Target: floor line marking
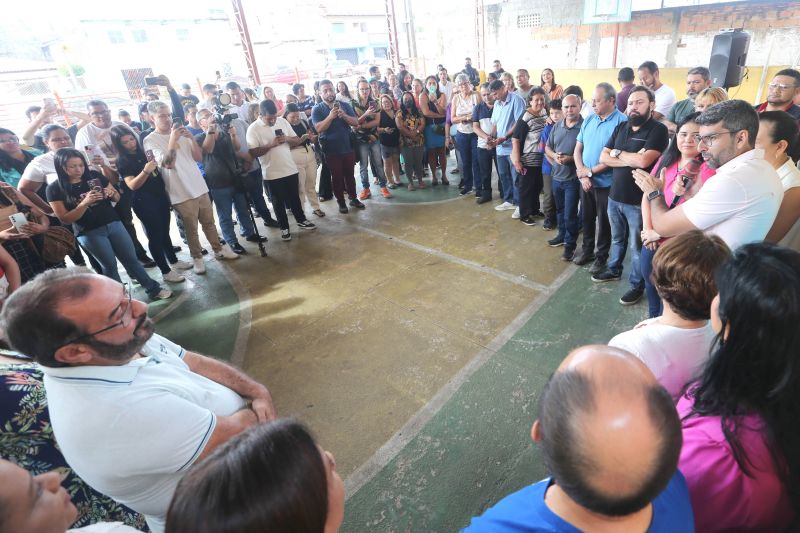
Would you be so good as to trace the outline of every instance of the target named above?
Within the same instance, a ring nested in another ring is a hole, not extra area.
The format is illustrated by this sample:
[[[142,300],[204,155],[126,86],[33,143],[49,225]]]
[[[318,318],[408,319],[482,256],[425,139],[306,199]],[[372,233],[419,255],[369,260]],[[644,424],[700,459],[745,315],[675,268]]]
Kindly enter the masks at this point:
[[[464,259],[442,251],[422,245],[369,228],[362,226],[354,226],[355,229],[416,250],[460,265],[483,273],[491,275],[509,282],[542,292],[547,291],[548,287],[546,285],[532,281],[522,276],[517,276],[470,260]]]
[[[365,462],[354,471],[345,481],[347,500],[354,495],[394,459],[422,430],[455,394],[466,381],[478,370],[526,324],[538,310],[542,308],[557,290],[580,269],[576,265],[571,264],[523,310],[486,347],[482,349],[437,392],[426,405],[419,410],[385,443]]]
[[[231,355],[230,361],[236,368],[242,368],[244,365],[246,354],[252,323],[252,295],[247,287],[233,268],[229,268],[227,265],[220,264],[220,270],[227,279],[237,295],[239,306],[239,324],[233,349]]]
[[[189,278],[187,278],[182,284],[182,290],[178,296],[159,312],[151,317],[154,322],[157,323],[169,315],[189,298],[191,290],[196,286]]]

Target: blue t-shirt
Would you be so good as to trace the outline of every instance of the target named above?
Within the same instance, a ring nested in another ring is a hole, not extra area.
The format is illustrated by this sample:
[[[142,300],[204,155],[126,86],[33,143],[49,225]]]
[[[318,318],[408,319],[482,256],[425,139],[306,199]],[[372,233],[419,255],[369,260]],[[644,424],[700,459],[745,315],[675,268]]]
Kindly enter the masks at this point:
[[[615,109],[612,113],[604,119],[593,113],[584,119],[576,141],[583,143],[582,159],[585,166],[590,167],[598,164],[603,149],[619,123],[627,121],[627,116]],[[602,173],[594,174],[591,180],[594,187],[599,188],[607,188],[611,186],[613,169],[609,168]]]
[[[320,142],[326,155],[333,155],[345,154],[354,150],[350,138],[351,128],[343,118],[336,118],[326,130],[320,134]],[[326,119],[332,110],[325,102],[321,102],[313,107],[311,118],[314,125]],[[356,117],[354,110],[349,104],[343,102],[339,102],[341,109],[348,115]]]
[[[462,533],[502,533],[541,532],[580,533],[580,530],[553,513],[544,502],[545,492],[552,482],[552,478],[547,478],[537,483],[526,487],[506,497],[489,509],[481,516],[473,518],[470,524]],[[694,533],[694,520],[686,482],[681,472],[677,471],[666,488],[653,501],[653,518],[647,533]]]
[[[548,123],[545,127],[540,136],[540,142],[546,145],[553,127],[553,124]],[[544,156],[542,166],[542,174],[551,174],[552,170],[552,166],[549,160]]]
[[[492,118],[492,123],[496,125],[496,135],[498,138],[503,137],[514,127],[518,119],[522,117],[525,112],[526,105],[524,99],[517,94],[509,92],[504,102],[497,100],[493,107]],[[512,152],[512,141],[510,135],[507,140],[496,147],[496,152],[498,156],[510,156]]]

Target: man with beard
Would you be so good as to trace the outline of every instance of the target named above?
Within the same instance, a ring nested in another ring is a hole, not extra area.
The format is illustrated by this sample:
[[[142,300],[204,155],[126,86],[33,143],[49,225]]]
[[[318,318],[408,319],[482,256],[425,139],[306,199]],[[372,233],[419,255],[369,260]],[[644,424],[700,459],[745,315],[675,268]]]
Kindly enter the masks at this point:
[[[700,129],[696,139],[702,156],[710,167],[718,170],[695,195],[673,209],[666,206],[662,192],[663,182],[640,170],[633,171],[636,183],[648,198],[654,230],[662,237],[670,237],[695,229],[719,236],[734,251],[742,245],[763,240],[776,218],[783,196],[783,191],[778,173],[764,158],[763,150],[753,148],[760,123],[757,113],[748,103],[741,100],[731,100],[717,103],[696,119]]]
[[[710,87],[712,83],[709,70],[704,67],[697,67],[690,69],[687,75],[687,85],[686,92],[687,98],[676,103],[670,111],[667,117],[663,122],[668,128],[674,135],[678,123],[681,123],[689,115],[695,111],[694,105],[694,101],[697,95],[704,89]]]
[[[795,100],[800,96],[800,71],[790,68],[779,71],[768,85],[768,95],[766,101],[756,106],[756,111],[760,113],[766,111],[785,111],[788,113],[800,123],[800,106],[794,104]]]
[[[655,120],[662,121],[668,116],[672,108],[675,104],[676,98],[675,91],[670,87],[661,82],[659,69],[656,63],[652,61],[646,61],[638,67],[638,74],[641,85],[646,87],[654,93],[656,101],[654,109],[652,113]]]
[[[612,243],[610,257],[605,271],[593,275],[592,280],[596,282],[615,281],[621,279],[626,250],[630,244],[631,259],[630,288],[620,299],[621,305],[634,305],[644,294],[644,283],[639,262],[641,243],[642,218],[641,207],[642,193],[633,180],[632,173],[634,169],[645,169],[649,171],[667,147],[669,140],[667,127],[655,120],[653,114],[656,103],[654,93],[645,86],[637,86],[630,92],[628,106],[628,121],[618,124],[600,155],[600,163],[612,168],[612,181],[608,203],[608,215],[611,228]]]
[[[185,350],[155,333],[153,321],[147,317],[147,304],[131,298],[127,286],[81,269],[55,269],[42,274],[20,288],[5,302],[0,320],[12,346],[41,364],[53,430],[66,461],[90,486],[145,515],[152,532],[164,531],[165,517],[175,487],[188,468],[247,427],[276,418],[269,390],[226,363]]]

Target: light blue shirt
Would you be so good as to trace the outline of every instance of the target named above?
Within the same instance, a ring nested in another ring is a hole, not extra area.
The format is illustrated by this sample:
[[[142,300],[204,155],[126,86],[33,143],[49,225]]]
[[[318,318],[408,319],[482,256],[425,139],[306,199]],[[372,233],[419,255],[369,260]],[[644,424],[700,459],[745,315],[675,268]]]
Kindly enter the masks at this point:
[[[496,127],[497,137],[505,136],[513,127],[519,118],[524,114],[526,105],[524,99],[517,94],[508,92],[505,101],[496,100],[493,108],[491,120]],[[509,135],[509,139],[496,147],[496,154],[499,156],[510,156],[512,152],[512,142]]]
[[[627,121],[627,117],[615,108],[614,111],[603,120],[594,112],[584,120],[577,138],[583,145],[582,160],[585,167],[592,167],[599,163],[601,153],[616,127],[619,123]],[[605,171],[595,175],[591,178],[593,186],[597,188],[606,188],[611,186],[612,180],[612,169],[610,168]]]

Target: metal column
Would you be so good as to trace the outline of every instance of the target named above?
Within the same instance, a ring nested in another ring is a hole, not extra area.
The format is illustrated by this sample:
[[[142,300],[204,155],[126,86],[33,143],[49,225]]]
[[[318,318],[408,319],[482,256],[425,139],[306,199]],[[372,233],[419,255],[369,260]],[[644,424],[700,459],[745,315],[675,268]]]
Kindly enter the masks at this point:
[[[244,12],[242,7],[241,0],[231,0],[233,8],[234,17],[236,21],[238,31],[249,73],[255,85],[261,85],[260,77],[246,21]]]

